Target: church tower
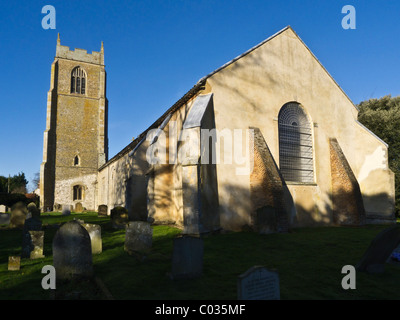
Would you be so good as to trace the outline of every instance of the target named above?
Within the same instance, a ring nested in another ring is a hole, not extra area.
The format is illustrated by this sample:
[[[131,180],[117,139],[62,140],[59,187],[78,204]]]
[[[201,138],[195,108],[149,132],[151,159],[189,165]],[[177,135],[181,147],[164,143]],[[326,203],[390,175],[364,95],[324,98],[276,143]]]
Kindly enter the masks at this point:
[[[104,50],[102,42],[100,52],[93,52],[89,54],[86,50],[80,49],[71,50],[66,46],[62,46],[58,35],[56,50],[56,55],[51,67],[51,82],[47,97],[47,112],[46,129],[44,133],[43,159],[40,172],[40,195],[41,207],[44,211],[51,210],[61,210],[62,205],[71,205],[75,208],[76,204],[80,203],[88,210],[96,210],[96,193],[98,168],[108,161],[108,144],[107,125],[108,101],[106,97],[106,75],[104,61]]]

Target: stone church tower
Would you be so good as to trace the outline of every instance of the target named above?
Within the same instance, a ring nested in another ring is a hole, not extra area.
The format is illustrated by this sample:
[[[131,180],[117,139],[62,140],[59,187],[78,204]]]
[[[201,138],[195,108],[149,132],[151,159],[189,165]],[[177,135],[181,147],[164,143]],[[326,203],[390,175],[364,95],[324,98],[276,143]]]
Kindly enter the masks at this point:
[[[66,46],[60,45],[60,37],[58,36],[55,58],[51,68],[51,81],[47,99],[47,112],[46,129],[44,133],[43,159],[40,172],[40,193],[41,207],[44,211],[49,210],[60,210],[63,205],[75,205],[80,202],[87,210],[94,210],[96,206],[97,178],[98,168],[108,161],[108,144],[107,125],[108,101],[106,97],[106,75],[104,63],[104,50],[102,42],[100,52],[93,52],[89,54],[86,50],[80,49],[71,50]]]

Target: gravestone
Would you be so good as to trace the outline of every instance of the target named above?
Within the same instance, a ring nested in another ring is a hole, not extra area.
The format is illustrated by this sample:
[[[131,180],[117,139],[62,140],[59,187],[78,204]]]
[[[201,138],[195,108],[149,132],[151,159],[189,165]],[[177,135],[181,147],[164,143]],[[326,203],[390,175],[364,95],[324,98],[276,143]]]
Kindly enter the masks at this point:
[[[100,225],[92,224],[82,223],[82,226],[86,229],[89,234],[91,241],[92,254],[98,254],[102,252],[102,242],[101,231],[101,227]]]
[[[20,256],[9,256],[8,265],[8,270],[11,271],[16,271],[20,270]]]
[[[79,202],[75,204],[75,212],[77,213],[81,213],[83,212],[83,208],[82,203]]]
[[[31,237],[32,249],[30,253],[30,259],[35,259],[44,258],[43,252],[44,236],[44,231],[29,231],[30,237]]]
[[[238,291],[238,300],[280,300],[280,294],[279,277],[278,273],[274,271],[270,271],[265,268],[261,266],[254,266],[238,277],[237,289]]]
[[[31,214],[31,217],[38,218],[40,217],[40,210],[36,207],[35,203],[31,202],[33,203],[29,203],[27,207],[28,212]]]
[[[20,201],[16,203],[11,207],[11,211],[18,210],[20,210],[23,211],[26,215],[28,212],[27,208],[24,202]]]
[[[42,222],[37,218],[30,218],[25,220],[25,223],[23,229],[22,238],[22,255],[21,253],[22,258],[30,258],[31,256],[31,252],[34,250],[35,246],[32,237],[30,233],[32,231],[41,231],[42,229]],[[43,249],[43,245],[42,243],[42,247]]]
[[[62,208],[62,215],[66,216],[71,214],[72,208],[72,206],[70,205],[63,205]]]
[[[4,205],[0,205],[0,213],[6,213],[6,211],[7,207]]]
[[[135,252],[150,252],[152,245],[152,240],[153,230],[150,225],[150,223],[139,221],[132,221],[127,224],[126,229],[125,239],[124,250],[131,254]]]
[[[388,260],[393,252],[400,244],[400,226],[393,226],[380,232],[373,240],[358,264],[357,263],[356,270],[359,271],[371,273],[383,273],[385,264]]]
[[[111,210],[111,212],[110,217],[112,225],[113,228],[118,229],[125,229],[128,222],[129,222],[128,217],[128,211],[126,208],[122,207],[116,207]]]
[[[10,221],[10,215],[7,213],[0,213],[0,225],[9,225]]]
[[[99,205],[98,208],[98,215],[103,216],[107,216],[108,212],[108,208],[107,205]]]
[[[10,228],[18,228],[22,229],[24,225],[27,215],[24,211],[19,208],[15,208],[17,209],[12,210],[10,218],[10,222],[9,224]]]
[[[91,241],[88,231],[77,221],[71,221],[62,225],[53,238],[53,242],[52,246],[53,250],[53,265],[56,270],[56,277],[61,280],[76,279],[90,277],[93,275]]]
[[[173,243],[172,270],[171,275],[172,279],[187,279],[199,277],[202,275],[203,269],[203,264],[204,246],[202,238],[187,236],[182,237],[174,238]]]

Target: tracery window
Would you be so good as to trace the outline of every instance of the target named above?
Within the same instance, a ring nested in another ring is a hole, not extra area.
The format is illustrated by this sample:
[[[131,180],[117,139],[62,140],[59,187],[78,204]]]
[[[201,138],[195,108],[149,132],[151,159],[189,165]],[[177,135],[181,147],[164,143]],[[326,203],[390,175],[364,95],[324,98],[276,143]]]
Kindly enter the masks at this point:
[[[81,185],[77,185],[73,187],[73,198],[74,202],[76,200],[82,200],[83,194],[83,187]]]
[[[284,105],[280,110],[278,118],[279,142],[279,154],[280,170],[284,179],[289,182],[314,183],[313,147],[312,129],[310,121],[303,107],[299,103],[291,102]]]
[[[85,94],[86,90],[86,83],[87,85],[86,77],[87,79],[86,73],[82,68],[78,66],[73,69],[71,75],[71,93]]]

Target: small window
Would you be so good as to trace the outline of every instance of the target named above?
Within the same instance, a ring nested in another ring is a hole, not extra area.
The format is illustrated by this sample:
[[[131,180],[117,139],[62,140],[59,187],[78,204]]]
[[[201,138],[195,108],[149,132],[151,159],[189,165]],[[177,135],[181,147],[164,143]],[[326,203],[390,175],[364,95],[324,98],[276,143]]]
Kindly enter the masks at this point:
[[[82,200],[83,188],[82,186],[78,185],[77,185],[73,187],[73,198],[74,202],[76,200]]]
[[[79,67],[77,67],[72,70],[71,77],[71,93],[85,94],[86,88],[86,72],[82,69]]]
[[[75,156],[74,161],[74,166],[79,166],[80,160],[79,162],[79,157],[77,156]]]

